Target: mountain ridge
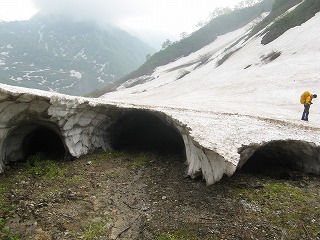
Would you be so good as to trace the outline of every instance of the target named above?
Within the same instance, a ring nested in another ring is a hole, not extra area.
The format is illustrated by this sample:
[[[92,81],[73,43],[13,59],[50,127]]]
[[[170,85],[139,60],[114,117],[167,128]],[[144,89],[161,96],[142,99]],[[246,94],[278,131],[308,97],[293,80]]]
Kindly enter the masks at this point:
[[[155,53],[143,64],[138,68],[132,72],[120,79],[116,83],[107,85],[103,88],[90,93],[90,96],[97,97],[107,92],[114,91],[120,85],[131,79],[142,77],[144,75],[150,75],[158,66],[165,65],[178,59],[189,55],[216,40],[218,36],[228,33],[242,27],[250,22],[263,12],[271,10],[273,0],[264,0],[256,4],[233,10],[217,16],[210,21],[205,25],[187,37],[182,39]],[[199,58],[206,58],[208,54],[205,54]],[[205,59],[199,59],[200,62]]]
[[[175,43],[164,49],[156,53],[141,66],[118,81],[114,84],[110,84],[105,87],[94,92],[91,95],[97,97],[109,92],[115,91],[119,88],[125,88],[132,87],[155,78],[151,77],[158,67],[164,66],[176,61],[180,58],[186,57],[193,54],[199,50],[188,53],[185,55],[182,54],[175,56],[175,59],[170,58],[166,59],[162,56],[169,56],[174,51],[179,52],[179,48],[183,49],[184,42],[188,39],[206,38],[208,34],[201,34],[201,32],[212,32],[211,35],[215,36],[208,45],[214,43],[218,37],[236,30],[235,26],[238,24],[237,17],[242,15],[248,19],[243,22],[247,24],[252,21],[249,32],[235,40],[233,44],[230,44],[218,58],[217,66],[220,65],[240,49],[234,49],[233,46],[242,41],[247,41],[254,36],[263,36],[260,44],[265,45],[270,43],[290,29],[299,26],[314,16],[320,9],[320,2],[317,0],[308,0],[304,1],[300,0],[280,0],[274,1],[264,0],[253,6],[242,9],[238,9],[232,12],[213,19],[204,27],[187,38]],[[190,64],[196,63],[200,66],[206,63],[215,53],[211,51],[203,52],[191,61]],[[200,44],[196,41],[192,41],[197,49],[205,48],[205,44]],[[219,30],[219,26],[225,26],[226,23],[229,27]],[[178,75],[183,75],[187,72],[182,72]],[[236,25],[231,25],[234,20]],[[255,16],[255,21],[251,18]],[[233,31],[229,31],[230,26]],[[216,30],[220,31],[219,35]],[[173,50],[178,47],[178,50]],[[265,10],[271,10],[268,12]]]
[[[65,18],[57,17],[45,17],[39,14],[28,21],[0,22],[0,64],[1,70],[0,79],[2,83],[13,85],[63,93],[71,95],[82,95],[93,90],[101,87],[108,83],[115,81],[135,69],[145,61],[145,55],[154,52],[154,50],[137,38],[118,28],[112,27],[108,30],[103,29],[93,23],[87,22],[75,22]]]

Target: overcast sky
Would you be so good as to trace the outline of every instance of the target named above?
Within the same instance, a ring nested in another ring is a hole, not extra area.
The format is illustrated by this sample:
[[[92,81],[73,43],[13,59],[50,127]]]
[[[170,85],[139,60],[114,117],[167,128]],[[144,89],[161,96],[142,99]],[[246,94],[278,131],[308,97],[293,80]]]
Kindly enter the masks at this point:
[[[218,7],[232,7],[245,0],[0,0],[0,20],[8,21],[17,20],[27,20],[39,11],[50,14],[55,14],[57,13],[67,15],[77,20],[94,20],[102,26],[111,23],[123,28],[140,37],[147,41],[152,41],[147,39],[151,32],[166,39],[179,38],[180,33],[185,32],[190,33],[196,29],[195,26],[198,22],[204,20]]]

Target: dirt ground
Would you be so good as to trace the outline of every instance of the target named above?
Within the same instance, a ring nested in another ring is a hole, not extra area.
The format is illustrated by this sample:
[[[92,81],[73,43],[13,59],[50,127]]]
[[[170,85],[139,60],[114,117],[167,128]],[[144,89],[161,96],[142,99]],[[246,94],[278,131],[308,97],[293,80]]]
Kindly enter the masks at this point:
[[[0,188],[2,192],[0,216],[0,239],[29,239],[35,240],[58,239],[156,239],[160,240],[191,239],[320,239],[320,177],[291,172],[285,179],[280,179],[274,169],[271,175],[258,175],[240,172],[213,185],[207,186],[202,179],[191,179],[185,175],[186,168],[184,156],[168,155],[111,152],[88,156],[70,162],[56,162],[54,174],[40,173],[23,164],[17,164],[0,175]]]

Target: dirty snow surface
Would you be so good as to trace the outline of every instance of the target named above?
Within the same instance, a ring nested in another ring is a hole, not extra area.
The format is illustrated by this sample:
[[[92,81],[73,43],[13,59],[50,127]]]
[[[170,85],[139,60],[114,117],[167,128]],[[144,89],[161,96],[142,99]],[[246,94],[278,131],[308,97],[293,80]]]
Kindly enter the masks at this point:
[[[140,108],[149,108],[164,112],[191,128],[191,136],[201,145],[216,152],[236,166],[240,160],[238,150],[242,146],[280,140],[301,140],[319,145],[319,130],[318,126],[320,121],[319,99],[314,99],[310,111],[309,122],[300,121],[303,107],[299,102],[301,93],[307,90],[313,93],[319,93],[320,74],[320,13],[307,22],[284,33],[281,37],[266,45],[261,44],[261,36],[257,35],[247,40],[238,40],[249,32],[251,25],[219,37],[211,44],[188,56],[157,68],[151,76],[145,76],[146,82],[129,88],[124,85],[119,87],[118,91],[106,94],[101,98],[122,106],[132,106]],[[205,54],[213,55],[208,62],[199,66],[196,62]],[[224,62],[219,67],[217,62],[231,51],[236,51]],[[281,53],[278,58],[270,60],[274,53]],[[191,72],[182,78],[178,77],[187,72]],[[134,82],[135,78],[129,81]]]

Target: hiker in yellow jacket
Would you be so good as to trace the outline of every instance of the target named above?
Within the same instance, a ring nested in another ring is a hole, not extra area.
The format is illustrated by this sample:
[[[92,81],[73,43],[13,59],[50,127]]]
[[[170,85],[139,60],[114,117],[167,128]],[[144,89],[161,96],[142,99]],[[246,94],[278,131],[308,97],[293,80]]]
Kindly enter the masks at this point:
[[[301,120],[308,121],[309,110],[312,103],[312,99],[315,98],[317,98],[317,94],[312,94],[308,91],[306,91],[301,95],[300,99],[300,103],[303,104],[304,104],[304,109]]]

